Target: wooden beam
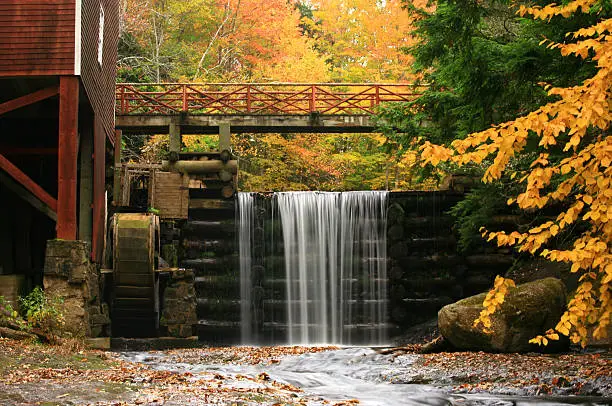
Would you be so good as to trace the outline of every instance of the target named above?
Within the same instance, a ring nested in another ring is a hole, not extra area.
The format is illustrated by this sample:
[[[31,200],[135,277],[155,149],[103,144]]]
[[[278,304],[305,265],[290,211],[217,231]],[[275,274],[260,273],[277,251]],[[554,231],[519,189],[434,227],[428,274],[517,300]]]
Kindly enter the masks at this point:
[[[61,76],[60,84],[58,158],[58,192],[57,213],[58,217],[56,229],[58,238],[68,240],[75,240],[77,236],[77,172],[78,138],[79,88],[80,87],[79,78],[75,76]]]
[[[104,242],[106,227],[106,191],[105,187],[106,161],[106,135],[104,130],[103,121],[99,115],[94,115],[93,143],[93,174],[92,178],[93,184],[93,220],[92,259],[96,262],[101,263],[103,259]]]
[[[115,130],[114,158],[114,169],[113,192],[113,205],[118,206],[120,205],[121,197],[121,157],[122,135],[122,130]]]
[[[57,201],[29,177],[2,155],[0,153],[0,168],[6,172],[10,177],[33,195],[53,212],[52,218],[55,217],[55,213],[57,210]],[[49,215],[46,211],[40,209],[37,205],[33,204],[33,206]],[[23,198],[23,193],[17,193]],[[31,203],[27,198],[27,200]]]
[[[53,96],[57,95],[59,92],[59,88],[56,86],[52,87],[39,90],[34,92],[0,104],[0,116],[6,113],[26,106],[46,99]]]
[[[57,155],[58,149],[54,147],[22,147],[4,146],[0,145],[0,153],[1,153],[7,156],[23,156],[34,155],[38,156],[45,155]]]
[[[93,189],[93,164],[92,160],[93,154],[93,130],[91,125],[83,125],[81,129],[79,146],[80,154],[80,168],[79,191],[79,202],[80,206],[79,210],[78,239],[82,241],[86,241],[91,243],[93,230],[92,221]]]

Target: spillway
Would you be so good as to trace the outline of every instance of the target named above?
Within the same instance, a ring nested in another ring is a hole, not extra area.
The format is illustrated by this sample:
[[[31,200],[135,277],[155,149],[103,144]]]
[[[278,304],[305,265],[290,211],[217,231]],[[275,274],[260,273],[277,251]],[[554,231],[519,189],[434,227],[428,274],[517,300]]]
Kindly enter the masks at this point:
[[[243,343],[250,344],[262,341],[293,344],[350,344],[383,345],[387,343],[387,310],[386,219],[388,192],[279,192],[268,198],[249,193],[239,193],[237,211],[241,288],[241,334]],[[255,237],[258,228],[260,238]]]

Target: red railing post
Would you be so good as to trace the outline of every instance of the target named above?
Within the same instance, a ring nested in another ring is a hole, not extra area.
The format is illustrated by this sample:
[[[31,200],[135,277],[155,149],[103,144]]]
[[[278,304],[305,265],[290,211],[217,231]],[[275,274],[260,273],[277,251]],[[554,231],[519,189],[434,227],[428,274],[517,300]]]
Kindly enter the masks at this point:
[[[247,101],[246,99],[247,112],[250,113],[251,111],[251,85],[247,85]]]
[[[378,105],[380,104],[380,87],[381,86],[377,85],[375,87],[375,104]]]
[[[125,101],[125,86],[122,85],[120,88],[120,103],[121,109],[120,107],[121,114],[127,114],[126,110]]]
[[[187,113],[188,109],[187,92],[187,85],[183,84],[182,87],[182,111],[185,113]]]
[[[309,104],[309,110],[311,113],[315,111],[316,111],[316,87],[317,86],[313,85],[311,87],[311,92]]]

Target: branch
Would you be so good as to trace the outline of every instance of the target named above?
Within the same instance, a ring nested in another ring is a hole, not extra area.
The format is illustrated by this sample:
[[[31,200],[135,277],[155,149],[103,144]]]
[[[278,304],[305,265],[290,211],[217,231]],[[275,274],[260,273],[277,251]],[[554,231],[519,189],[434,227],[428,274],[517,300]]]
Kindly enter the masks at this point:
[[[230,0],[227,0],[225,11],[224,19],[219,26],[216,31],[206,48],[199,61],[193,79],[195,81],[199,74],[205,59],[209,51],[214,43],[218,37],[223,27],[228,20],[230,15]]]

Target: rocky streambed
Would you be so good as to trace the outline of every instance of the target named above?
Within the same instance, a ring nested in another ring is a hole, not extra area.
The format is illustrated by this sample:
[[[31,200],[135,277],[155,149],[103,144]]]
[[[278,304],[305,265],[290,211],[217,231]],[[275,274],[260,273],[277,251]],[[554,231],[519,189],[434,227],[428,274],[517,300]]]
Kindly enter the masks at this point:
[[[215,371],[228,379],[244,376],[264,377],[269,380],[300,389],[299,399],[306,404],[347,404],[351,402],[367,405],[509,405],[532,404],[548,405],[563,404],[603,405],[612,404],[611,358],[609,353],[551,355],[529,354],[448,353],[427,355],[413,354],[383,354],[372,348],[317,348],[310,351],[301,347],[235,347],[231,349],[200,349],[151,352],[123,353],[122,358],[135,362],[143,362],[155,369],[195,375]]]
[[[591,353],[571,353],[560,355],[520,354],[497,354],[461,352],[423,355],[403,352],[382,354],[373,348],[302,347],[238,347],[109,352],[55,350],[51,347],[29,346],[0,339],[0,404],[13,405],[37,404],[54,405],[83,404],[106,405],[207,405],[211,404],[268,405],[300,404],[305,405],[491,405],[612,405],[612,356],[609,352]]]

